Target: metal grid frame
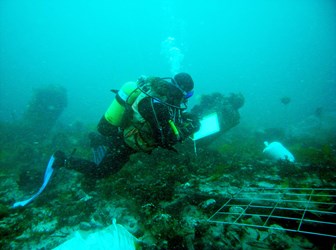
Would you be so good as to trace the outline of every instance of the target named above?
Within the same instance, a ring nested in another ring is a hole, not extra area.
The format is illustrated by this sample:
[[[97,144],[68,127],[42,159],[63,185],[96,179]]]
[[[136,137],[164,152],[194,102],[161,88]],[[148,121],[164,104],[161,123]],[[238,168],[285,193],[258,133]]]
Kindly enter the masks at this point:
[[[336,238],[336,189],[308,188],[243,188],[226,201],[223,206],[214,213],[207,222],[244,226],[267,229],[275,229],[288,231]],[[281,225],[281,227],[274,227],[273,224]]]

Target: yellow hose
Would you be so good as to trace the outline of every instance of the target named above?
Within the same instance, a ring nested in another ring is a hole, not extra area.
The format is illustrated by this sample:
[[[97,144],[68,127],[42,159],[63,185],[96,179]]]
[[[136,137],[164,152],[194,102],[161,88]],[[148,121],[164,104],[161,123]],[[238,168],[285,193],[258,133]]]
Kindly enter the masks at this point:
[[[178,139],[179,137],[179,132],[177,128],[172,120],[170,120],[168,121],[171,128],[173,132],[176,136]]]

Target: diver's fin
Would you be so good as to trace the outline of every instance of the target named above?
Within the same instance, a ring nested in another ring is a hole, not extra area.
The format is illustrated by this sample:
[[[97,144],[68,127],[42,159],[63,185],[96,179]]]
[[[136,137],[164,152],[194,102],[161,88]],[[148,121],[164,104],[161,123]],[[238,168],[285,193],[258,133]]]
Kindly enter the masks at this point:
[[[47,185],[51,177],[54,170],[52,166],[53,166],[55,159],[54,155],[52,155],[48,163],[45,173],[44,177],[44,181],[38,192],[36,193],[30,198],[26,200],[14,203],[12,207],[12,208],[16,208],[22,206],[22,207],[29,203],[33,200],[40,195]]]

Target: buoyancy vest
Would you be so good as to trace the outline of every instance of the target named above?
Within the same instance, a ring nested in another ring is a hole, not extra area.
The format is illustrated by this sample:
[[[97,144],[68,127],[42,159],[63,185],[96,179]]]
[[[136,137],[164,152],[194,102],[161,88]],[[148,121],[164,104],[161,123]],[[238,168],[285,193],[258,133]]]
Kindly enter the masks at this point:
[[[158,94],[153,87],[151,80],[140,79],[136,82],[126,82],[117,93],[115,98],[108,109],[105,113],[105,118],[112,125],[123,128],[124,140],[128,146],[138,151],[143,151],[147,152],[152,150],[159,145],[154,138],[152,129],[149,123],[143,118],[138,109],[138,104],[146,97],[152,98],[164,102],[166,97]]]
[[[138,110],[139,103],[145,98],[150,98],[149,95],[153,94],[149,89],[146,93],[144,92],[140,93],[131,106],[132,110],[132,115],[130,124],[124,130],[124,140],[128,146],[138,151],[149,152],[158,146],[154,138],[153,131],[151,127],[149,122],[145,120]]]

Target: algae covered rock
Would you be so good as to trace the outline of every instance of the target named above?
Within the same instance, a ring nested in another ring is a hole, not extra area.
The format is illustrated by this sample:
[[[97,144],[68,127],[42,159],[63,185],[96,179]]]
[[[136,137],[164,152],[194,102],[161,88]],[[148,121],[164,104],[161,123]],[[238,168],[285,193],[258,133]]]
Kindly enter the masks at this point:
[[[2,204],[0,204],[0,219],[1,219],[8,216],[9,215],[9,211],[8,207]]]
[[[27,129],[33,134],[45,136],[53,127],[60,116],[64,110],[67,106],[67,95],[66,90],[64,87],[57,85],[46,85],[48,86],[41,87],[34,90],[32,97],[23,116],[22,125]]]

